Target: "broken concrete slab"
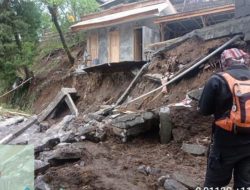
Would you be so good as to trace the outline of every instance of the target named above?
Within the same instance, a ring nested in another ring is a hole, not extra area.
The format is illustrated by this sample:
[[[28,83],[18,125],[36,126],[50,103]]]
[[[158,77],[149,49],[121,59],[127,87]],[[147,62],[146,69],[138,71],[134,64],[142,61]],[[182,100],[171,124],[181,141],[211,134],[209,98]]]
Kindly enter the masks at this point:
[[[70,96],[72,94],[76,94],[77,92],[75,88],[62,88],[60,92],[58,92],[58,93],[54,99],[48,106],[45,110],[43,110],[39,116],[38,121],[41,122],[45,120],[56,108],[62,101],[66,101],[66,102],[69,106],[70,110],[74,112],[72,113],[78,115],[78,112],[74,103]],[[66,99],[64,98],[67,97]]]
[[[50,163],[53,166],[55,166],[67,163],[68,162],[74,162],[80,160],[81,158],[84,154],[84,149],[79,146],[79,144],[72,144],[64,143],[62,144],[58,144],[54,149],[54,150],[49,151],[40,153],[39,159],[44,160],[42,161]]]
[[[164,186],[165,190],[188,190],[188,188],[187,188],[177,181],[172,179],[166,179],[165,183],[164,181]]]
[[[182,174],[179,172],[174,172],[173,175],[173,179],[174,179],[190,189],[196,189],[199,185],[197,181],[195,181],[195,179],[191,177],[187,174]]]
[[[141,113],[136,113],[128,114],[118,117],[112,121],[111,125],[113,126],[113,133],[121,137],[123,142],[126,142],[129,137],[136,136],[140,134],[144,133],[154,128],[158,128],[159,120],[159,115],[153,112],[145,112]]]
[[[17,124],[23,121],[24,121],[25,118],[22,116],[18,116],[14,117],[7,119],[4,121],[0,121],[0,127],[6,127]]]
[[[37,115],[33,115],[35,116],[30,117],[26,122],[22,123],[16,127],[14,132],[12,132],[6,136],[6,137],[1,140],[0,139],[0,144],[4,144],[8,143],[12,140],[20,135],[26,130],[30,127],[35,123],[37,122]]]
[[[184,152],[195,155],[199,156],[204,155],[205,155],[205,154],[207,151],[207,147],[206,147],[202,145],[193,144],[189,144],[183,143],[181,148]]]
[[[250,20],[250,16],[247,16],[242,18],[236,19],[232,19],[228,21],[200,29],[195,30],[181,37],[173,39],[163,42],[155,44],[151,44],[148,48],[149,48],[153,50],[159,49],[155,55],[162,53],[177,46],[185,41],[194,37],[198,37],[204,40],[209,40],[213,39],[226,37],[231,36],[244,33],[245,34],[244,35],[248,34],[243,32],[247,31],[248,24]]]

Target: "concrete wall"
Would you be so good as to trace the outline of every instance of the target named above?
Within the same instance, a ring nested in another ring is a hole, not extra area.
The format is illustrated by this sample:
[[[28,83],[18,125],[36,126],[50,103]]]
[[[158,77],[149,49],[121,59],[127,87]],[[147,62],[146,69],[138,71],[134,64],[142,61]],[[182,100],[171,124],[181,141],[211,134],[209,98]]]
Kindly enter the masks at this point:
[[[140,26],[143,30],[143,46],[145,49],[148,44],[155,43],[160,41],[160,30],[158,26],[153,23],[153,19],[146,19],[148,20],[144,20],[133,22],[128,23],[105,28],[93,30],[88,32],[88,36],[89,35],[96,32],[98,33],[99,43],[99,62],[100,64],[109,62],[108,61],[108,45],[109,47],[108,37],[109,31],[115,30],[119,30],[120,32],[120,61],[133,61],[134,59],[134,29],[136,28],[140,28]],[[145,56],[143,56],[143,57],[145,61]]]

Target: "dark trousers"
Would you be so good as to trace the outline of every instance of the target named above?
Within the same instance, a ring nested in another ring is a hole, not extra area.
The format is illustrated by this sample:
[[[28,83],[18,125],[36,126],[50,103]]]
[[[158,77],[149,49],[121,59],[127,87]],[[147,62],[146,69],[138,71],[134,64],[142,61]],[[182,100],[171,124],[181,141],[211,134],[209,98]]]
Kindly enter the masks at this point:
[[[205,182],[204,187],[213,188],[221,188],[227,186],[230,182],[233,174],[234,180],[234,189],[246,188],[250,187],[250,155],[249,146],[245,147],[217,147],[213,145],[210,149],[210,152],[208,157],[208,161]]]

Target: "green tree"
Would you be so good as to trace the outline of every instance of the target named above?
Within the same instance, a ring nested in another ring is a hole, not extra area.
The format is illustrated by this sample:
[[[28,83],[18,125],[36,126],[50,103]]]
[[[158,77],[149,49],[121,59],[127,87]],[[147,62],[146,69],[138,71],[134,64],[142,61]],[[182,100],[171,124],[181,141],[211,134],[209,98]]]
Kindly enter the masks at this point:
[[[34,2],[27,0],[3,0],[0,4],[0,71],[0,85],[2,88],[10,85],[14,80],[16,76],[15,72],[17,68],[18,68],[24,65],[28,65],[32,63],[32,60],[35,53],[35,47],[38,40],[37,34],[37,30],[40,24],[40,17],[39,10]]]
[[[58,7],[64,3],[66,1],[64,0],[42,0],[42,4],[43,2],[47,7],[49,12],[51,16],[52,21],[54,24],[56,28],[58,33],[59,33],[60,39],[64,49],[68,57],[69,61],[73,66],[74,63],[74,59],[70,52],[70,51],[66,43],[65,36],[64,38],[63,32],[59,23],[58,14]]]

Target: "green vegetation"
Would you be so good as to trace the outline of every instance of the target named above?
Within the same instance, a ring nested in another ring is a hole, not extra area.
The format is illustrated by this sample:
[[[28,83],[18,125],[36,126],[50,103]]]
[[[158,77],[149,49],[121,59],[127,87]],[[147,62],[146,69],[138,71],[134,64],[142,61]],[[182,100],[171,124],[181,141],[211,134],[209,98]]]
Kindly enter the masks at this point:
[[[98,3],[94,0],[37,0],[39,1],[31,0],[0,0],[0,95],[11,87],[19,75],[17,71],[21,68],[32,68],[35,61],[39,63],[39,59],[48,54],[55,49],[64,47],[68,55],[72,52],[66,50],[66,47],[70,46],[78,42],[79,39],[77,35],[72,38],[75,40],[67,40],[67,34],[64,41],[63,40],[64,36],[69,32],[69,26],[80,20],[80,16],[91,12],[98,11]],[[13,104],[22,101],[28,92],[28,88],[24,88],[18,92],[16,92],[6,99],[10,99]],[[43,43],[43,38],[49,33],[56,34],[58,31],[60,35],[48,39],[48,43]]]

